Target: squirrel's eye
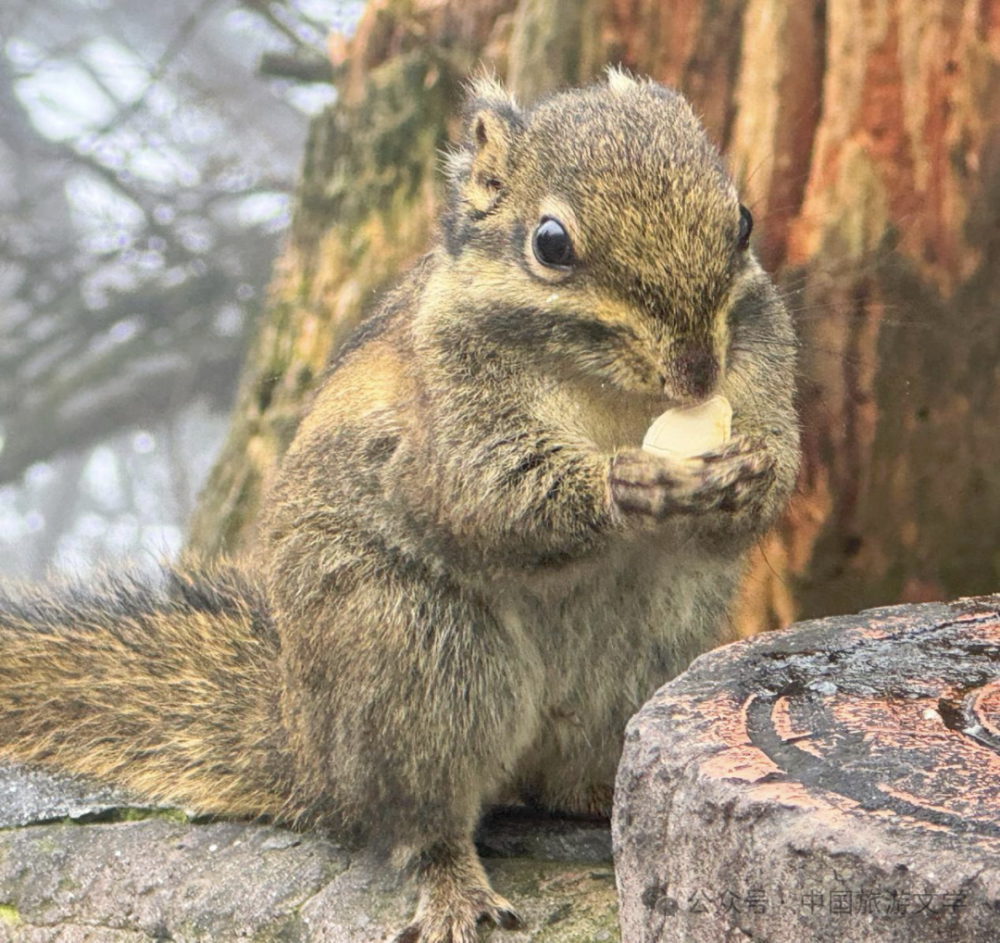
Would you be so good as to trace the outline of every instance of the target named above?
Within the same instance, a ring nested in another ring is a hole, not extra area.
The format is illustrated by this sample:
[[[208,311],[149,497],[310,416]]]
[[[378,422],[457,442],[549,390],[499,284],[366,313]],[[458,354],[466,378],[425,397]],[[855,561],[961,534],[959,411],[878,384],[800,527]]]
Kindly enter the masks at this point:
[[[741,204],[739,208],[740,214],[737,245],[740,251],[745,251],[749,245],[749,240],[753,227],[753,218],[751,213],[747,207]]]
[[[533,250],[538,261],[544,265],[552,267],[565,267],[570,265],[574,258],[570,238],[564,226],[557,220],[553,218],[544,218],[535,231],[533,238]]]

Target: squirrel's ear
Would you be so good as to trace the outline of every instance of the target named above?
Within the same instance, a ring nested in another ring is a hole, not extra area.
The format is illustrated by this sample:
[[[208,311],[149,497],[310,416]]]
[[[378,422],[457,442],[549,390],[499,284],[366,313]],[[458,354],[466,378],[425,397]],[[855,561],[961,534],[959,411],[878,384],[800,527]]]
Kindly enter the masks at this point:
[[[622,65],[608,65],[605,70],[608,85],[611,91],[617,93],[622,94],[635,90],[641,86],[640,81]]]
[[[502,195],[508,183],[511,169],[511,154],[516,139],[523,128],[523,119],[512,96],[496,80],[484,76],[476,79],[470,85],[464,116],[464,131],[462,145],[448,157],[448,170],[459,199],[477,214],[484,214],[493,208]]]

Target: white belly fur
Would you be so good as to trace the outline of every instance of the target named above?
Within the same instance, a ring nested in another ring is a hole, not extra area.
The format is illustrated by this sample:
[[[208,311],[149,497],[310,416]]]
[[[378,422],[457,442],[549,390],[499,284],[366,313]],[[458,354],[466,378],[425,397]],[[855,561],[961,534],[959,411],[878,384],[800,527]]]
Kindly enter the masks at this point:
[[[564,767],[565,776],[574,780],[592,773],[599,782],[613,777],[627,720],[662,684],[684,669],[696,655],[720,643],[724,637],[731,597],[740,572],[739,562],[708,558],[676,532],[633,541],[590,561],[505,580],[493,600],[492,612],[510,633],[530,639],[541,665],[533,667],[542,687],[531,700],[541,708],[535,739],[518,777],[532,781],[550,776],[554,768]]]

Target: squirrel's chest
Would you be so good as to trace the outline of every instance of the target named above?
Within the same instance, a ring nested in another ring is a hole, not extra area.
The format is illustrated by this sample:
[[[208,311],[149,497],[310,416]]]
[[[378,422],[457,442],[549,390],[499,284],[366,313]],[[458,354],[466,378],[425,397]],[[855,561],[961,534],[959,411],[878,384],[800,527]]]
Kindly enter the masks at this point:
[[[728,574],[688,553],[681,556],[664,543],[640,542],[601,555],[600,559],[545,572],[541,570],[507,582],[493,600],[493,614],[507,631],[520,635],[541,662],[547,682],[547,699],[557,703],[590,687],[585,680],[590,674],[645,686],[647,677],[655,677],[658,683],[681,668],[693,643],[697,649],[721,619],[728,593],[719,591],[722,584],[728,584]]]

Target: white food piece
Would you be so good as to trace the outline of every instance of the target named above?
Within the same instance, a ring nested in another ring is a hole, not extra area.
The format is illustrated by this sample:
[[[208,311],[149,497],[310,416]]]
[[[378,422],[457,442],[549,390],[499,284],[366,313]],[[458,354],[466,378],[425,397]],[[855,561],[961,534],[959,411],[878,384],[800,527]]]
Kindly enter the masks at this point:
[[[664,457],[695,457],[720,447],[730,438],[732,423],[732,406],[724,396],[717,395],[696,406],[667,410],[654,421],[647,431],[642,444],[643,451]]]

